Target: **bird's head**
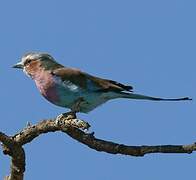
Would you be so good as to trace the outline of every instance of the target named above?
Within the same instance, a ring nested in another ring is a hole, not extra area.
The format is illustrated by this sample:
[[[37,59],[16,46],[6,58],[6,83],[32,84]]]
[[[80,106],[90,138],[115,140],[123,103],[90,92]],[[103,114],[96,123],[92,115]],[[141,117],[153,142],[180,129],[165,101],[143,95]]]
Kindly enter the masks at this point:
[[[23,55],[20,61],[12,67],[15,68],[23,69],[23,70],[27,75],[32,76],[41,69],[46,70],[52,70],[63,66],[59,64],[58,64],[52,56],[46,53],[43,53],[32,52],[28,53],[25,53],[27,54]]]

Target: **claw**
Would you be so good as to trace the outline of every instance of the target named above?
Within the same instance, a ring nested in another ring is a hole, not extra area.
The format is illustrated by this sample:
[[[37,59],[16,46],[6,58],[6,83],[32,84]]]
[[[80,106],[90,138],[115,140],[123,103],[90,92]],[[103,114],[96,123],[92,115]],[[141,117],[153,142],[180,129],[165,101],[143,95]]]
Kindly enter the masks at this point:
[[[55,121],[56,125],[64,124],[62,123],[65,121],[74,119],[78,118],[76,116],[76,113],[71,111],[72,112],[64,113],[63,113],[57,116]]]
[[[84,131],[88,131],[90,127],[90,124],[89,123],[84,121],[84,120],[77,119],[76,114],[74,112],[71,112],[67,113],[61,114],[58,116],[57,117],[55,121],[55,123],[57,126],[62,125],[68,125],[73,127],[78,128]]]

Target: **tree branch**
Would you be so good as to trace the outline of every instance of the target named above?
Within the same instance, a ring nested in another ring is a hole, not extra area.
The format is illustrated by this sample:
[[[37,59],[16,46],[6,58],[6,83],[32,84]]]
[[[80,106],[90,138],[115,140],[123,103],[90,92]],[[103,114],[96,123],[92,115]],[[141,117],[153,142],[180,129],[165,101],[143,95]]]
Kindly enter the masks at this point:
[[[40,135],[45,133],[52,132],[60,131],[67,134],[74,139],[82,143],[95,150],[109,153],[114,154],[120,154],[134,156],[144,156],[145,154],[156,153],[187,153],[189,154],[196,150],[196,143],[188,145],[169,145],[147,146],[130,146],[116,143],[95,138],[94,133],[87,133],[83,131],[87,129],[91,126],[84,121],[76,119],[76,116],[72,114],[67,114],[59,116],[55,119],[44,120],[37,124],[29,126],[22,130],[22,131],[11,137],[8,136],[0,132],[0,140],[3,145],[3,150],[4,154],[7,154],[12,157],[11,172],[10,176],[9,176],[4,179],[9,180],[22,180],[25,169],[25,153],[22,147],[25,144],[30,143],[34,139]]]
[[[23,148],[16,142],[10,137],[1,132],[0,133],[0,141],[2,142],[3,152],[6,155],[8,155],[12,157],[11,162],[11,172],[10,176],[5,177],[4,179],[7,180],[23,180],[23,178],[25,170],[25,153]]]

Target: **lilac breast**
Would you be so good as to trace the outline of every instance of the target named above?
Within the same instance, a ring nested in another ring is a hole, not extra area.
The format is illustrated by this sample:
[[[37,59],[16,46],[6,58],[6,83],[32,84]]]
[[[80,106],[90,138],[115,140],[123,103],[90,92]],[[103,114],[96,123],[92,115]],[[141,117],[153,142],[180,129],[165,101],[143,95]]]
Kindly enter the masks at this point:
[[[56,85],[54,80],[52,76],[49,72],[42,72],[34,78],[36,85],[39,90],[44,97],[51,102],[55,104],[58,103],[59,99],[57,92]]]

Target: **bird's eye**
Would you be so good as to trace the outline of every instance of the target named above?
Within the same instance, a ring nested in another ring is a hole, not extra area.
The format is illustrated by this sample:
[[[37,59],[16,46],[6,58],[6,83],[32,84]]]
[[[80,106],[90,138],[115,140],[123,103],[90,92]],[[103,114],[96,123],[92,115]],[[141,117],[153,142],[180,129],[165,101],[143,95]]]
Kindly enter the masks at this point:
[[[28,59],[25,61],[25,65],[28,65],[32,60],[33,59]]]

